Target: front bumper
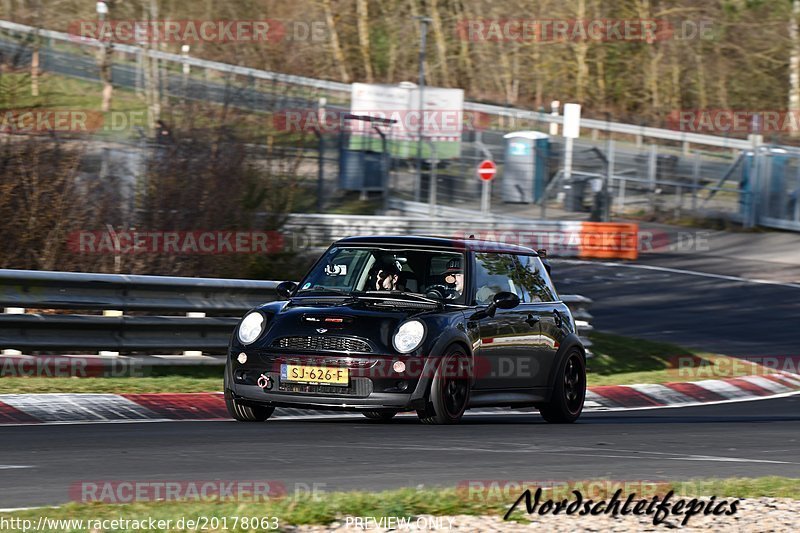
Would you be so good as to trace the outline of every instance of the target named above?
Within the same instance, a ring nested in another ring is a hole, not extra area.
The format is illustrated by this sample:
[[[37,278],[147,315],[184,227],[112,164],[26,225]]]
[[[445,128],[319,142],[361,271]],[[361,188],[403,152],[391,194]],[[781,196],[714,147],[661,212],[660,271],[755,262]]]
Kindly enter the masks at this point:
[[[358,410],[386,408],[395,409],[414,409],[420,398],[424,397],[426,359],[417,357],[388,355],[360,355],[320,353],[298,355],[294,354],[255,352],[247,351],[248,359],[245,364],[239,364],[235,357],[230,358],[228,383],[234,397],[243,403],[281,407],[291,407]],[[340,366],[348,368],[350,378],[348,387],[318,385],[302,385],[281,382],[280,370],[283,363],[317,366]],[[255,384],[262,374],[270,378],[270,385],[266,390]],[[399,360],[406,362],[407,372],[399,373],[394,371],[393,363]]]
[[[331,395],[323,395],[303,393],[271,392],[263,390],[259,386],[247,385],[235,385],[233,391],[235,399],[248,403],[278,407],[293,407],[327,409],[364,410],[383,408],[401,409],[412,408],[411,401],[411,394],[397,393],[371,393],[368,397],[356,398]]]

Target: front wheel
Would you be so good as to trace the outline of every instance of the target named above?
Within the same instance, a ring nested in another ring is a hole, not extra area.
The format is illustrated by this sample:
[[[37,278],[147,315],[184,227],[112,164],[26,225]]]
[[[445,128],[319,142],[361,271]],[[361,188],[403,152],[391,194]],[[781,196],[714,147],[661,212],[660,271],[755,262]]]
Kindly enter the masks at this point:
[[[426,424],[454,424],[459,422],[467,408],[471,383],[468,360],[463,350],[457,346],[452,346],[440,362],[432,381],[426,402],[425,408],[417,411],[419,419]]]
[[[586,372],[584,358],[578,350],[571,350],[567,356],[556,374],[551,401],[539,407],[540,414],[549,423],[571,423],[577,420],[581,414],[584,404],[586,389]]]

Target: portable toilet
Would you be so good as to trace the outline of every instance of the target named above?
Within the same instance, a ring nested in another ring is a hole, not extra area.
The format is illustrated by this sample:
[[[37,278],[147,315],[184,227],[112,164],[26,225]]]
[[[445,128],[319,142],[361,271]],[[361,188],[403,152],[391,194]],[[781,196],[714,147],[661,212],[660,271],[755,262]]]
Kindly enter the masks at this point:
[[[535,131],[518,131],[504,135],[506,141],[505,158],[501,182],[501,192],[502,200],[507,203],[529,203],[536,202],[543,196],[546,185],[548,170],[549,142],[549,135]]]

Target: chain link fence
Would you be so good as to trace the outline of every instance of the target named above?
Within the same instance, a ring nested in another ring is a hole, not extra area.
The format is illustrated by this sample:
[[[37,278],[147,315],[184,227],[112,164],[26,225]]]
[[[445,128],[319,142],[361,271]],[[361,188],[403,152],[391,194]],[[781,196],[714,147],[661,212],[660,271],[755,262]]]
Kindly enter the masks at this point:
[[[303,160],[297,169],[297,176],[315,185],[318,207],[322,210],[338,190],[362,190],[362,197],[382,195],[387,206],[389,198],[413,200],[483,212],[532,217],[603,220],[611,217],[636,216],[647,218],[716,218],[799,231],[800,155],[796,150],[755,146],[752,141],[587,119],[582,122],[584,137],[576,141],[571,173],[564,172],[563,138],[556,133],[550,137],[544,166],[531,160],[534,193],[527,204],[510,197],[505,165],[510,148],[505,134],[516,131],[534,131],[550,134],[562,124],[562,117],[539,112],[468,102],[464,103],[471,127],[464,132],[459,158],[424,161],[422,176],[418,175],[416,160],[395,158],[385,161],[373,147],[355,159],[378,160],[361,186],[350,178],[367,167],[351,164],[358,149],[344,145],[339,132],[329,132],[317,137],[305,130],[302,135],[288,135],[291,147]],[[160,100],[201,102],[240,111],[256,124],[250,141],[255,145],[272,142],[264,132],[277,113],[292,109],[318,111],[321,107],[345,114],[349,108],[350,84],[300,77],[209,61],[129,45],[115,44],[113,55],[113,85],[140,95],[155,88]],[[40,69],[46,72],[92,82],[101,80],[97,57],[104,44],[0,20],[0,52],[7,74],[30,69],[31,57],[38,43]],[[500,166],[496,180],[487,186],[490,190],[488,212],[481,200],[484,185],[479,181],[475,170],[482,159],[492,159]],[[134,132],[141,137],[147,134],[141,129]]]

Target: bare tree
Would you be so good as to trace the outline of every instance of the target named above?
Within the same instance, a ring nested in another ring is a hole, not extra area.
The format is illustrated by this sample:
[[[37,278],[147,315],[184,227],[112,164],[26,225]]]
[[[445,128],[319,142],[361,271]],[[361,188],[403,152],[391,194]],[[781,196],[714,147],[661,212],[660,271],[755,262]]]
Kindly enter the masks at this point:
[[[108,29],[106,35],[100,35],[103,45],[99,52],[99,56],[100,76],[103,83],[102,99],[101,110],[108,113],[111,109],[113,93],[113,79],[112,72],[114,51],[113,46],[112,30]],[[105,0],[104,2],[107,7],[107,13],[99,11],[100,28],[104,28],[106,19],[113,20],[113,9],[115,6],[115,0]],[[98,6],[102,3],[103,2],[98,2]]]
[[[330,46],[339,71],[340,80],[346,83],[350,82],[351,78],[346,66],[347,62],[344,55],[340,42],[339,35],[331,3],[331,0],[321,0],[327,26],[330,37]]]
[[[788,110],[796,115],[800,110],[800,0],[792,0],[792,12],[789,27],[789,33],[791,41],[790,70],[790,82]],[[800,135],[800,131],[792,131],[795,136]]]
[[[34,24],[35,28],[33,36],[33,46],[31,64],[31,95],[35,97],[39,96],[39,80],[40,50],[41,43],[40,34],[40,29],[41,7],[40,0],[33,0]]]
[[[369,24],[369,13],[367,0],[356,0],[358,36],[359,47],[363,63],[366,81],[371,84],[374,79],[371,61]]]

